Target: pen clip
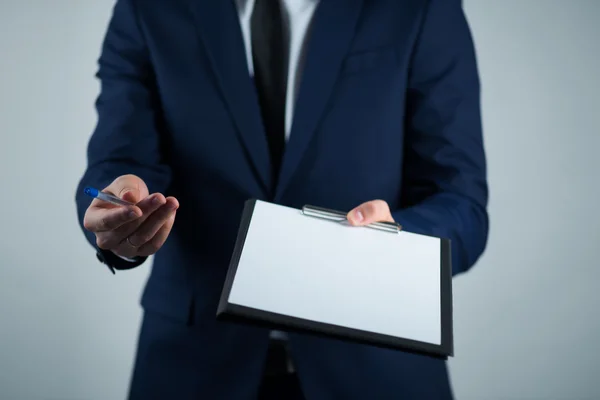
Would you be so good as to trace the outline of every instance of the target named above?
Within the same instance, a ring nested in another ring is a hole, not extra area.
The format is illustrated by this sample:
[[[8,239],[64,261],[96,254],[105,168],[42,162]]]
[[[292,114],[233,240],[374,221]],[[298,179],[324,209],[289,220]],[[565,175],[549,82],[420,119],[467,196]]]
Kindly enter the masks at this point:
[[[309,205],[305,205],[302,209],[303,215],[314,217],[335,222],[344,223],[348,222],[347,218],[347,214],[342,212],[325,208]],[[375,222],[364,226],[366,227],[392,233],[399,233],[402,227],[398,224],[393,222]]]

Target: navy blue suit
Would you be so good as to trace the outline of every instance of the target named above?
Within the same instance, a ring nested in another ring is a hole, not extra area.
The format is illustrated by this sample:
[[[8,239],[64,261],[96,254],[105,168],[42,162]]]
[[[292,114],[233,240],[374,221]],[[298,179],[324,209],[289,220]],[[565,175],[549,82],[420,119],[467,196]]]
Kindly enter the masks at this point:
[[[374,198],[387,201],[396,220],[408,231],[451,238],[454,275],[469,270],[484,250],[488,232],[486,171],[480,117],[480,87],[473,45],[460,0],[322,0],[315,13],[293,124],[277,185],[273,185],[266,137],[261,121],[255,88],[248,72],[241,32],[232,0],[119,0],[115,7],[99,60],[100,95],[97,101],[99,120],[88,147],[88,165],[76,194],[80,223],[90,200],[82,195],[82,186],[105,187],[119,175],[134,174],[145,180],[151,192],[175,196],[181,204],[170,238],[156,255],[143,297],[144,316],[130,398],[225,399],[252,399],[260,382],[269,330],[215,321],[216,309],[246,199],[255,198],[295,207],[309,204],[346,211]],[[298,334],[290,334],[291,351],[307,399],[447,399],[452,397],[445,362],[427,357]],[[106,254],[104,260],[119,270],[135,265]],[[95,237],[86,231],[90,243],[95,246]]]

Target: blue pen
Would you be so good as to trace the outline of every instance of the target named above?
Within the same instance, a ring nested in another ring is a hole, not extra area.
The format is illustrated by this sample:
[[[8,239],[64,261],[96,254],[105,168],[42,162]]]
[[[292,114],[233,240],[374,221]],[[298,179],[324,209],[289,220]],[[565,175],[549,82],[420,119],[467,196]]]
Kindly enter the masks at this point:
[[[89,196],[104,201],[117,205],[124,206],[131,206],[135,204],[123,200],[113,195],[102,192],[97,189],[89,187],[84,188],[84,193]]]

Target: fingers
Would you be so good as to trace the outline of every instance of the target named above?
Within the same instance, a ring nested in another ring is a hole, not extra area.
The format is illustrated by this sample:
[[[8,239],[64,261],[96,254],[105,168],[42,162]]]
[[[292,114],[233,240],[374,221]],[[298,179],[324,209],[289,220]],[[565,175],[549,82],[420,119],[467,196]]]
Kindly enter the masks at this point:
[[[351,225],[360,226],[367,225],[376,222],[394,222],[392,215],[387,202],[380,200],[373,200],[360,205],[348,213],[347,218]]]
[[[134,221],[131,225],[123,228],[130,228],[128,234],[130,234],[149,217],[153,213],[166,203],[165,197],[160,193],[155,193],[149,196],[148,196],[136,204],[141,210],[144,214],[140,220]]]
[[[171,197],[166,199],[165,203],[152,213],[135,231],[128,235],[118,244],[117,248],[113,250],[116,254],[127,257],[142,256],[147,256],[155,253],[165,242],[170,232],[174,222],[175,217],[175,213],[180,204],[175,198]]]
[[[179,204],[175,199],[172,198],[149,216],[144,223],[142,223],[136,231],[129,235],[129,242],[135,246],[140,247],[153,238],[161,227],[173,216]]]
[[[130,207],[106,208],[96,207],[85,213],[83,224],[86,230],[96,233],[108,232],[118,229],[124,225],[138,218],[142,215],[142,210],[136,206]]]
[[[141,210],[140,216],[121,225],[117,228],[106,231],[99,232],[96,234],[98,247],[111,250],[120,249],[124,246],[123,241],[133,233],[157,210],[164,204],[167,202],[163,195],[159,193],[156,193],[147,197],[135,205]]]
[[[147,242],[138,249],[138,255],[143,256],[148,256],[153,254],[157,252],[162,246],[165,242],[173,226],[175,220],[176,210],[169,218],[165,224],[163,224],[151,240]]]

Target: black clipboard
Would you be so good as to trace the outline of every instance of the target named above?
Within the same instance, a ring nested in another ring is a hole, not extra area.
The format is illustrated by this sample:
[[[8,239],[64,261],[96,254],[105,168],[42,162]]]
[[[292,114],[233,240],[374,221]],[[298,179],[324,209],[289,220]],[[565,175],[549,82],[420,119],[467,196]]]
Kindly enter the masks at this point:
[[[252,199],[245,203],[237,238],[216,314],[219,321],[228,321],[290,332],[302,333],[337,339],[445,359],[454,356],[453,335],[452,283],[451,254],[450,239],[439,238],[440,254],[439,266],[440,280],[440,344],[416,340],[312,320],[233,303],[229,301],[254,212],[257,204],[284,207]],[[330,221],[344,223],[346,213],[313,206],[305,206],[300,212],[306,217],[312,217]],[[401,226],[393,223],[378,223],[367,227],[382,231],[377,234],[393,234],[401,231]]]

